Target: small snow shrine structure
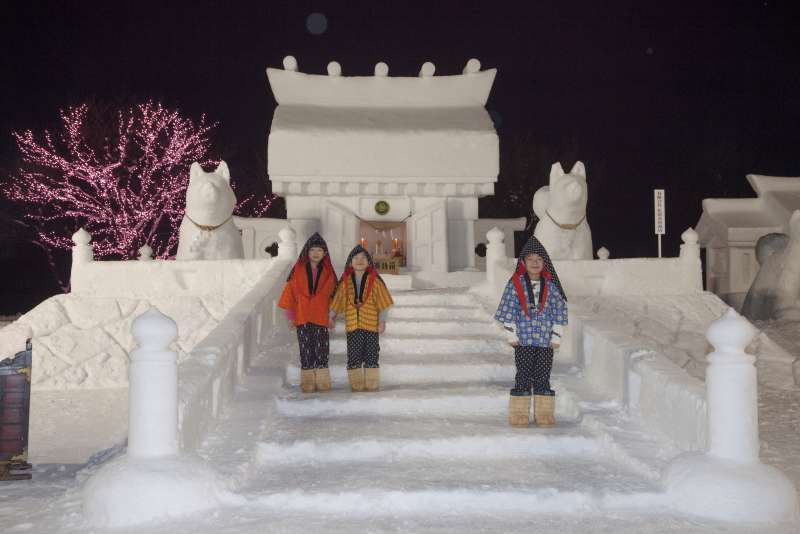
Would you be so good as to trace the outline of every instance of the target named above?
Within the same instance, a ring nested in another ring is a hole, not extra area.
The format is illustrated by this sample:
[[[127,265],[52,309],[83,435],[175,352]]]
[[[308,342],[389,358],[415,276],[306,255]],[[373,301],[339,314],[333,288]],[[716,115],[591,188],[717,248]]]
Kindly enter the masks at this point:
[[[268,169],[273,193],[286,198],[287,219],[296,230],[301,244],[313,231],[319,231],[327,241],[334,264],[340,270],[350,249],[360,243],[370,250],[381,272],[397,273],[401,266],[411,271],[450,271],[475,268],[475,222],[478,218],[478,198],[493,194],[499,171],[498,137],[485,106],[497,69],[482,70],[479,61],[471,58],[460,75],[434,76],[434,64],[424,63],[418,77],[389,77],[386,63],[377,63],[373,76],[342,76],[339,63],[330,62],[327,76],[299,73],[296,60],[288,55],[283,62],[284,69],[267,68],[267,76],[277,104],[268,140]]]
[[[715,293],[731,305],[739,309],[759,269],[755,248],[756,243],[760,237],[770,233],[788,233],[790,218],[794,210],[800,209],[800,177],[778,177],[750,174],[746,178],[757,194],[757,198],[712,198],[702,200],[703,213],[696,227],[700,245],[706,249],[706,289]]]

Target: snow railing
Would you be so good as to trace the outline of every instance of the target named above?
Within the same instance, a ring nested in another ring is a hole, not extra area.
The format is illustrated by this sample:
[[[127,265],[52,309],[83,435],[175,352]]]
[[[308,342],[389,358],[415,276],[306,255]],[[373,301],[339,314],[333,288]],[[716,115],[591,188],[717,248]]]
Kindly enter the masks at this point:
[[[277,301],[289,268],[297,255],[296,232],[287,226],[279,232],[278,258],[255,260],[152,261],[152,249],[146,246],[141,248],[139,261],[107,262],[93,260],[89,234],[81,230],[73,236],[75,242],[71,280],[73,292],[79,295],[140,299],[151,302],[167,299],[179,300],[182,304],[170,312],[180,331],[195,326],[192,320],[197,311],[185,307],[193,304],[213,309],[220,321],[184,355],[178,366],[178,433],[182,451],[193,450],[201,443],[209,426],[218,416],[260,348],[271,335],[277,320]]]

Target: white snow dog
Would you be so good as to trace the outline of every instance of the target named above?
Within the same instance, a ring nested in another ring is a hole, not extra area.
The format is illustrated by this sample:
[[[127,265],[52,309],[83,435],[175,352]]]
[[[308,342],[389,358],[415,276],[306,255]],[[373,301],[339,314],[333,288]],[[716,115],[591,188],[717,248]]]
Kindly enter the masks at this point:
[[[544,246],[552,259],[593,259],[591,231],[586,216],[587,201],[588,197],[586,172],[583,162],[578,161],[567,175],[559,162],[554,163],[551,168],[548,186],[541,187],[533,196],[533,211],[539,219],[533,234]]]
[[[226,163],[222,160],[213,173],[205,173],[197,161],[191,165],[189,183],[186,196],[186,212],[179,229],[179,242],[176,260],[207,260],[244,258],[243,245],[240,233],[233,221],[233,211],[236,204],[236,197],[230,185],[230,173]]]

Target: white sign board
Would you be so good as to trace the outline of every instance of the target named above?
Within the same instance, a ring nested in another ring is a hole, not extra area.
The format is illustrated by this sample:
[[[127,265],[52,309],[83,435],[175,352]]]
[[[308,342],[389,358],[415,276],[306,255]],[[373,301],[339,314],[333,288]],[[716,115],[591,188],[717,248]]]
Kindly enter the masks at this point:
[[[654,189],[654,208],[655,230],[655,234],[660,235],[665,235],[665,190],[661,189]]]

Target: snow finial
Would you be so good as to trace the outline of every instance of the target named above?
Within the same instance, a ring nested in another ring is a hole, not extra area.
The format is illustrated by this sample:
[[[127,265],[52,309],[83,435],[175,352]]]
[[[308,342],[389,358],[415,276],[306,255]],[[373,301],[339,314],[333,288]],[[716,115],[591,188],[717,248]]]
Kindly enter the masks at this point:
[[[81,227],[78,231],[73,234],[72,239],[75,244],[80,246],[84,246],[89,244],[91,240],[91,236],[85,229]]]
[[[419,77],[433,77],[435,70],[435,65],[431,62],[425,62],[422,66],[420,70]]]
[[[375,65],[374,72],[375,76],[380,77],[387,77],[389,70],[388,64],[384,62],[380,62]]]
[[[283,60],[283,65],[285,70],[295,72],[298,70],[298,65],[297,61],[295,57],[288,54]]]
[[[177,338],[178,332],[177,325],[174,320],[160,312],[154,305],[149,310],[138,316],[133,322],[131,326],[131,333],[138,347],[145,349],[152,349],[165,350]],[[147,351],[138,351],[139,355]],[[134,352],[131,359],[135,359]]]
[[[603,260],[608,260],[610,256],[610,250],[603,246],[599,249],[598,248],[597,255],[598,259]]]
[[[744,350],[750,343],[757,332],[754,326],[740,315],[730,306],[722,317],[711,324],[706,333],[706,338],[713,346],[716,353],[721,353],[744,354]]]
[[[682,233],[681,236],[683,243],[693,245],[697,244],[699,237],[697,232],[691,227],[690,227]]]
[[[335,61],[330,61],[327,66],[327,72],[329,76],[335,77],[339,77],[342,73],[342,69],[339,63]]]
[[[153,249],[149,245],[145,243],[142,247],[138,249],[139,254],[138,261],[153,261]]]
[[[472,57],[466,64],[463,70],[463,74],[473,74],[479,72],[481,67],[481,64],[479,60]]]

